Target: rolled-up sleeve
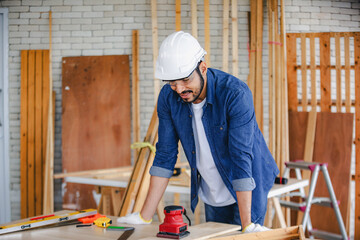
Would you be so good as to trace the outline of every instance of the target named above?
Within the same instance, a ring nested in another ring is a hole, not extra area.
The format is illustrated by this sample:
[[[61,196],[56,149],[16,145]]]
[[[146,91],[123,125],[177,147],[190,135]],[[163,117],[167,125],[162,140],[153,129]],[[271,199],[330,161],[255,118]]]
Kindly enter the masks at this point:
[[[229,150],[233,168],[232,169],[232,183],[234,191],[251,191],[257,186],[252,175],[252,163],[254,156],[252,151],[254,142],[254,134],[256,123],[255,115],[251,92],[248,88],[244,88],[234,92],[229,101],[228,109],[229,125]]]
[[[178,144],[179,138],[176,132],[173,122],[171,118],[171,114],[170,109],[166,100],[166,92],[163,87],[159,95],[157,107],[157,111],[159,120],[158,135],[158,141],[156,145],[156,153],[153,165],[150,169],[150,174],[156,176],[169,178],[172,176],[175,164],[177,159],[178,149]]]

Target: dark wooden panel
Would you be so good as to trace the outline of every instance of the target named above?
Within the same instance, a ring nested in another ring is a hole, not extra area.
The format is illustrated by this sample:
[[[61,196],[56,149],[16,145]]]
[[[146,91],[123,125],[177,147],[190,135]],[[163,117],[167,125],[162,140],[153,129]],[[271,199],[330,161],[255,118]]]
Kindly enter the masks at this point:
[[[340,203],[340,209],[345,224],[348,205],[348,195],[350,179],[350,169],[353,125],[353,114],[349,113],[337,113],[319,112],[317,116],[317,120],[313,161],[320,162],[327,162],[329,172],[336,196]],[[308,113],[304,112],[289,112],[290,156],[290,161],[301,159],[304,153]],[[333,209],[313,205],[311,209],[311,219],[314,228],[331,232],[340,233],[335,215]],[[315,197],[329,197],[328,193],[322,173],[320,173],[315,192]]]
[[[293,36],[288,34],[287,37],[287,68],[288,90],[288,107],[290,111],[297,111],[298,102],[297,91],[297,75],[296,68],[297,64],[296,59],[297,55],[296,46],[296,37]]]
[[[130,128],[130,99],[129,58],[125,56],[105,56],[71,57],[63,58],[62,105],[62,149],[63,171],[69,172],[109,168],[130,165]],[[96,206],[91,194],[92,186],[83,186],[79,184],[68,184],[64,197],[64,207],[82,209]]]

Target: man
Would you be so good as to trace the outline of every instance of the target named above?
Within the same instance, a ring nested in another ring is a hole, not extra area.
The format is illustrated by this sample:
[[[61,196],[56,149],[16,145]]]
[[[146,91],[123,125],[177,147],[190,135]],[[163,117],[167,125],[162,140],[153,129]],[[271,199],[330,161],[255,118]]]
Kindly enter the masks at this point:
[[[179,31],[168,36],[161,45],[156,65],[155,77],[166,82],[159,95],[157,108],[159,120],[158,140],[155,159],[153,165],[150,170],[151,178],[149,191],[143,207],[140,213],[134,213],[118,219],[118,221],[135,224],[150,223],[159,202],[172,175],[178,152],[178,142],[180,139],[191,169],[191,209],[194,211],[200,197],[205,204],[206,221],[212,221],[242,225],[243,231],[250,232],[267,230],[263,225],[267,202],[267,195],[274,182],[275,177],[279,171],[259,129],[256,121],[251,93],[247,85],[235,77],[221,71],[209,68],[202,59],[206,53],[195,38],[189,34]]]

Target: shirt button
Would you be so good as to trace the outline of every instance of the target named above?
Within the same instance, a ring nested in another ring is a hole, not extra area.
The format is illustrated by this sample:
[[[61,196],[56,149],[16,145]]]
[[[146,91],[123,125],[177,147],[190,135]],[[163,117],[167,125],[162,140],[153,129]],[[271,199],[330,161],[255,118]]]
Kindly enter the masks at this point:
[[[195,171],[194,167],[193,169],[192,167],[192,171]]]
[[[190,113],[189,117],[191,118],[192,116]]]
[[[195,154],[195,151],[192,151],[192,154]]]
[[[220,127],[220,130],[223,130],[223,127]]]

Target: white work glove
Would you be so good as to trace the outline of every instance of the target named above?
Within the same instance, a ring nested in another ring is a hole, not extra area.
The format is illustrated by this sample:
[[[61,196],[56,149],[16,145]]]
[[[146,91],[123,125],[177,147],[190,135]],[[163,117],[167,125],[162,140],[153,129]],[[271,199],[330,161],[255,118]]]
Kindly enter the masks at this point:
[[[150,224],[152,221],[152,219],[148,221],[144,220],[141,216],[139,212],[134,212],[136,213],[127,214],[126,216],[118,218],[117,221],[118,223],[135,224]]]
[[[252,223],[251,224],[245,227],[242,232],[245,233],[250,233],[259,232],[266,231],[270,230],[270,229],[264,226],[259,225],[261,224],[256,224]]]

